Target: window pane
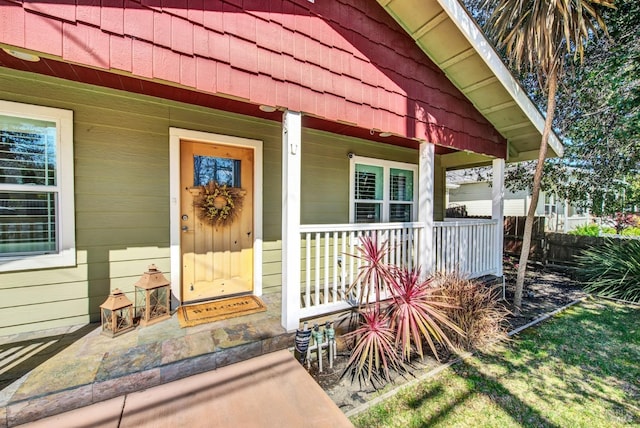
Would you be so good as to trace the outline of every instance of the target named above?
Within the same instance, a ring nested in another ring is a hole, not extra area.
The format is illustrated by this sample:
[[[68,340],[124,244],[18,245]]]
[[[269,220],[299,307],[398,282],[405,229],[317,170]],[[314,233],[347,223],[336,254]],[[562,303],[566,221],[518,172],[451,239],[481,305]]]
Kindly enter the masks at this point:
[[[376,200],[382,200],[383,184],[383,168],[374,166],[366,165],[356,164],[355,189],[355,199]]]
[[[240,178],[240,160],[195,155],[194,158],[194,186],[206,185],[211,181],[215,181],[220,185],[225,185],[229,187],[241,187]]]
[[[52,122],[0,115],[0,183],[13,184],[56,185],[56,124]]]
[[[49,192],[40,193],[2,192],[0,196],[0,255],[4,255],[37,252],[43,253],[56,251],[56,198],[55,193]]]
[[[413,204],[390,204],[390,212],[389,214],[390,218],[390,222],[412,222],[412,210]]]
[[[357,223],[372,223],[381,221],[381,203],[356,203],[355,210],[355,218]]]
[[[395,201],[413,201],[413,171],[391,168],[390,173],[390,200]]]

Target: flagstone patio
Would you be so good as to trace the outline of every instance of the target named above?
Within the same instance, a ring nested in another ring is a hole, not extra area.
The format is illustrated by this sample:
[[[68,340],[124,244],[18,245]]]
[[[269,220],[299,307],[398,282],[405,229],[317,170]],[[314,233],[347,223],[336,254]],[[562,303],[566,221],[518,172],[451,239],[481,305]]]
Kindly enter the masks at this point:
[[[60,329],[46,332],[0,337],[0,386],[0,427],[9,427],[183,378],[293,346],[293,333],[287,333],[280,324],[280,293],[262,296],[268,309],[264,312],[181,329],[175,314],[168,320],[146,327],[139,327],[114,339],[101,335],[99,324]]]

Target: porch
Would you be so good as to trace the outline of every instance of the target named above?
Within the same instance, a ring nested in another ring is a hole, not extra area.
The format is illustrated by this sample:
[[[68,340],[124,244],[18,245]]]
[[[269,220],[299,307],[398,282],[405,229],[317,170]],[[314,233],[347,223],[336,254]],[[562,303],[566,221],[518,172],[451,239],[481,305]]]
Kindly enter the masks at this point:
[[[302,138],[302,114],[286,110],[283,114],[282,156],[282,325],[289,332],[299,328],[301,320],[317,317],[350,308],[355,304],[361,284],[355,284],[361,264],[357,250],[364,236],[376,237],[378,244],[386,243],[389,247],[388,262],[398,266],[419,267],[424,275],[456,272],[471,279],[489,275],[502,276],[504,196],[504,159],[462,152],[437,155],[435,144],[421,140],[417,146],[415,164],[400,163],[382,159],[373,159],[350,152],[349,199],[349,223],[305,224],[301,222],[302,179],[304,175],[301,159],[305,147]],[[491,219],[455,221],[443,219],[444,211],[438,212],[436,174],[452,169],[463,167],[468,162],[491,162],[493,170]],[[392,191],[388,179],[397,177],[396,186]],[[397,221],[398,216],[409,221]]]
[[[219,368],[293,347],[293,335],[286,332],[280,325],[280,295],[276,293],[262,296],[268,311],[180,329],[176,313],[168,320],[146,327],[140,327],[113,339],[100,334],[100,324],[90,324],[0,337],[0,427],[10,427],[167,383],[205,372],[215,373]]]

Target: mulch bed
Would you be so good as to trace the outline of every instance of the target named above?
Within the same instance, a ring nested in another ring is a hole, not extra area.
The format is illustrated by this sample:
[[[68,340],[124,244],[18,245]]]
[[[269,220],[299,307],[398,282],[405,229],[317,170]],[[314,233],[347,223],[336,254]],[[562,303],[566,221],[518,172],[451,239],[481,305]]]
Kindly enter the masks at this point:
[[[509,315],[509,331],[527,324],[545,314],[551,312],[585,296],[578,283],[570,278],[568,274],[560,271],[548,269],[540,265],[530,267],[527,273],[523,295],[522,310],[518,316]],[[349,357],[346,352],[341,352],[338,356],[333,368],[329,368],[327,363],[323,364],[323,372],[319,373],[315,362],[311,365],[310,373],[325,391],[344,412],[348,411],[365,403],[375,397],[381,391],[370,385],[360,384],[357,380],[352,382],[348,376],[341,377]],[[395,376],[392,383],[384,388],[383,391],[399,386],[436,367],[440,364],[435,359],[426,357],[423,361],[416,362],[404,376]],[[513,312],[512,302],[514,293],[516,275],[514,270],[505,270],[505,289],[506,307]]]

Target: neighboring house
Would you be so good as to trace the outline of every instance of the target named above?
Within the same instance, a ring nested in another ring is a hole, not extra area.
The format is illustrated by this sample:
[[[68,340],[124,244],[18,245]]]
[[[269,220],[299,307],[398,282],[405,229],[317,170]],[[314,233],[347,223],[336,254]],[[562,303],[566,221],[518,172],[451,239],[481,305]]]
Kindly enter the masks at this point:
[[[0,245],[0,336],[99,320],[98,308],[112,289],[120,288],[131,296],[134,284],[152,262],[171,279],[173,309],[185,302],[209,300],[240,293],[282,293],[282,324],[290,331],[304,318],[348,307],[341,294],[357,268],[346,254],[358,243],[358,234],[377,233],[391,240],[398,262],[422,265],[426,272],[457,267],[472,276],[490,274],[501,276],[502,207],[498,189],[492,213],[495,220],[476,224],[444,224],[445,170],[470,165],[494,165],[494,189],[502,188],[504,161],[534,159],[544,121],[456,0],[249,1],[215,1],[35,2],[0,2]],[[213,227],[200,220],[193,206],[204,184],[213,179],[243,190],[243,209],[230,227]],[[550,141],[550,156],[561,155],[562,147],[554,134]],[[463,243],[457,231],[486,230]],[[467,260],[470,252],[486,252],[481,265]]]
[[[479,171],[471,170],[453,171],[447,172],[447,208],[452,209],[460,208],[467,216],[474,217],[490,216],[492,211],[492,195],[491,182],[485,177],[492,172],[486,169]],[[545,217],[546,230],[559,231],[570,231],[579,225],[588,224],[590,220],[589,212],[557,198],[552,194],[541,191],[535,215]],[[531,192],[527,190],[513,191],[505,188],[504,199],[504,216],[526,216],[531,202]]]

